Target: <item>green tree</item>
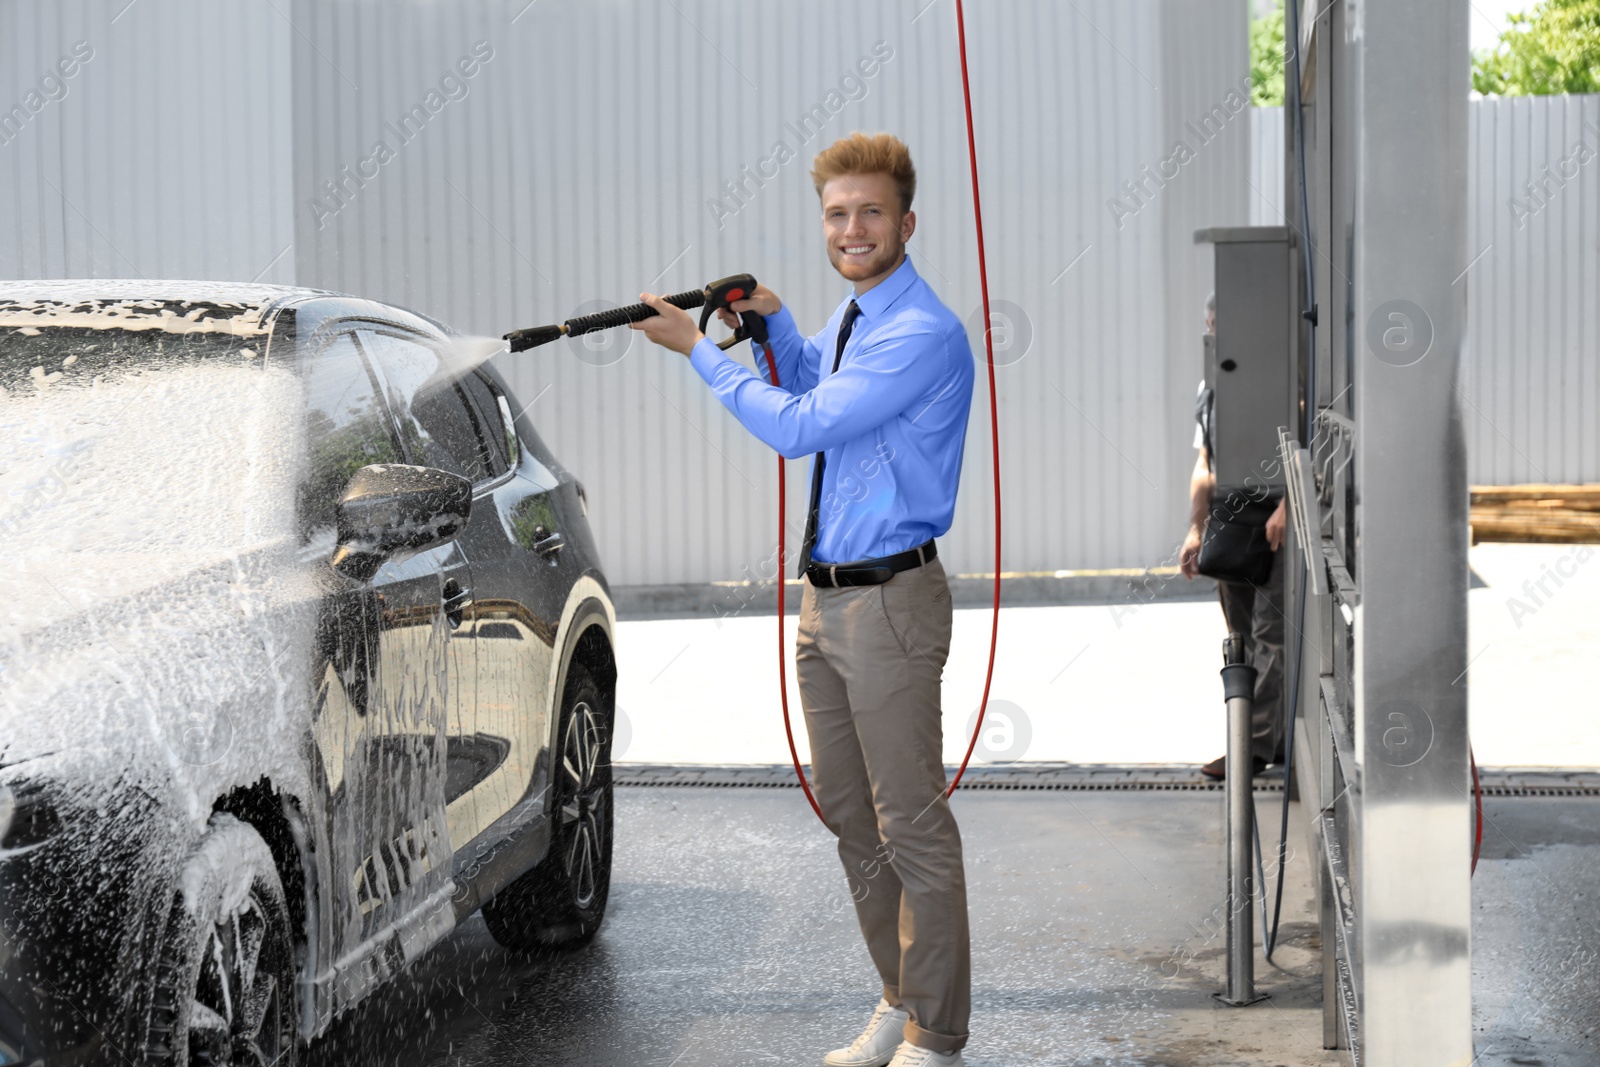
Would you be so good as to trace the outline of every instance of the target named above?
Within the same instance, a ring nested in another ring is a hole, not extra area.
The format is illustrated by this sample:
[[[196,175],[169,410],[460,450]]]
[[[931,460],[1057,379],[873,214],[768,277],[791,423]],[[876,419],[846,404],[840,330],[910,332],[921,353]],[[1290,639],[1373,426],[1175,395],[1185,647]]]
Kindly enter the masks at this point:
[[[1251,101],[1254,106],[1281,106],[1284,100],[1285,30],[1285,11],[1280,0],[1275,10],[1250,22]]]
[[[1482,94],[1510,96],[1600,92],[1600,0],[1541,0],[1529,13],[1508,15],[1509,27],[1501,35],[1498,47],[1478,51],[1473,58],[1473,88]]]

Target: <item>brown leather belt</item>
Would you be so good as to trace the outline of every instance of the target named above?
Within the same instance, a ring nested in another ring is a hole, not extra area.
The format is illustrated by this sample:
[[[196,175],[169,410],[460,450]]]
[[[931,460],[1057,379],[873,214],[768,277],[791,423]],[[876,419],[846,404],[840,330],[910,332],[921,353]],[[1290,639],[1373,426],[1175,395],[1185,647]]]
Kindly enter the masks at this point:
[[[937,557],[936,546],[932,539],[923,544],[903,552],[888,556],[836,564],[813,561],[808,565],[805,574],[814,587],[830,588],[875,585],[886,583],[897,573],[921,566]]]

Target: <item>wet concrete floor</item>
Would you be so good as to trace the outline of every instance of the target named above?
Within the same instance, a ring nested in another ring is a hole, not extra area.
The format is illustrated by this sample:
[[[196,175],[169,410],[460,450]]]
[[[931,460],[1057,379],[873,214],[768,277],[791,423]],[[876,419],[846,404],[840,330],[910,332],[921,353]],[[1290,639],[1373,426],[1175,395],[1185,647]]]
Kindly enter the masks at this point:
[[[476,916],[312,1047],[314,1064],[728,1067],[749,1064],[819,1064],[825,1050],[847,1043],[869,1015],[878,993],[831,842],[797,790],[632,785],[617,789],[617,848],[610,914],[592,946],[560,957],[528,961],[502,951]],[[1272,998],[1247,1009],[1227,1009],[1210,998],[1224,984],[1221,793],[961,792],[955,802],[965,841],[973,935],[974,1012],[966,1061],[973,1065],[1244,1067],[1343,1063],[1343,1054],[1321,1050],[1320,961],[1302,826],[1292,823],[1282,935],[1274,966],[1257,961],[1257,982]],[[1600,868],[1600,800],[1489,800],[1485,855],[1475,886],[1476,1035],[1482,1064],[1576,1065],[1600,1062],[1590,1023],[1599,1016],[1600,920],[1593,908]],[[1279,794],[1257,794],[1274,839]]]

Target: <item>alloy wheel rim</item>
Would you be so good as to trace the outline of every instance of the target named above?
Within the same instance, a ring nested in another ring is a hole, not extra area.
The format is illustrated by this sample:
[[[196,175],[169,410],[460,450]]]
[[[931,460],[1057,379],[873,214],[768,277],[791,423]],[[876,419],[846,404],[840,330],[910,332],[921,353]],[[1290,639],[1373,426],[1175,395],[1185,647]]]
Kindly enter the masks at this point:
[[[245,1065],[266,1067],[276,1062],[284,1052],[282,991],[272,967],[263,967],[263,957],[273,950],[267,945],[269,922],[254,892],[240,910],[211,926],[202,942],[199,971],[192,991],[188,1016],[189,1063],[199,1065]]]
[[[565,780],[564,799],[561,809],[562,828],[569,841],[564,868],[577,907],[590,907],[597,897],[605,844],[605,792],[602,771],[603,737],[598,716],[589,701],[579,701],[572,710],[563,746],[562,771]]]

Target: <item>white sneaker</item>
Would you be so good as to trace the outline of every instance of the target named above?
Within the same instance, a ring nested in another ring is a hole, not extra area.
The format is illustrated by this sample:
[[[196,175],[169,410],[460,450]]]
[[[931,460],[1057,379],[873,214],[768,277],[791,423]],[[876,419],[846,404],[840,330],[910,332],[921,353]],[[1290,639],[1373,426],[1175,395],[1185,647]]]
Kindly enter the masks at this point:
[[[909,1014],[903,1009],[896,1009],[880,998],[871,1020],[859,1036],[846,1048],[834,1050],[826,1055],[823,1062],[828,1067],[886,1067],[902,1044],[903,1029]]]
[[[919,1047],[907,1042],[902,1042],[886,1067],[965,1067],[960,1051],[941,1053]]]

